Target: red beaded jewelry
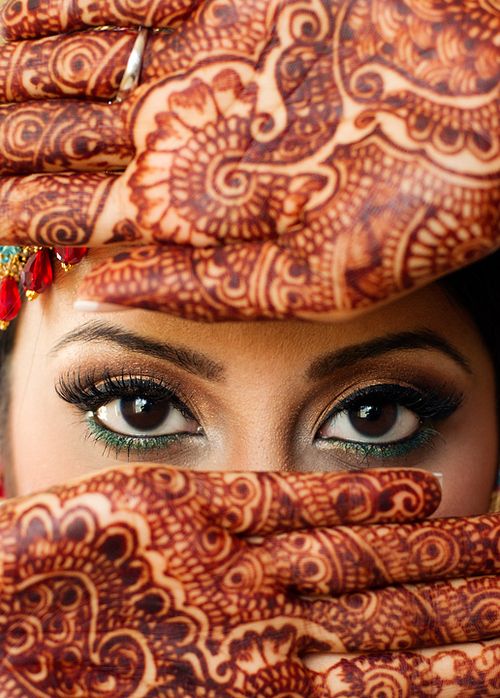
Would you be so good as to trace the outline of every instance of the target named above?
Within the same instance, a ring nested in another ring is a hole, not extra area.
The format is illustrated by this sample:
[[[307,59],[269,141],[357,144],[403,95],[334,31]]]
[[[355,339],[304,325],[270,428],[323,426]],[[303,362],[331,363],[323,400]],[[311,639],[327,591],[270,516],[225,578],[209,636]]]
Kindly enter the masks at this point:
[[[87,252],[87,248],[58,247],[54,248],[40,247],[17,247],[13,246],[5,247],[0,247],[0,330],[5,330],[20,311],[22,303],[22,293],[28,300],[32,300],[45,291],[53,283],[54,275],[54,264],[56,259],[65,272],[83,259]]]

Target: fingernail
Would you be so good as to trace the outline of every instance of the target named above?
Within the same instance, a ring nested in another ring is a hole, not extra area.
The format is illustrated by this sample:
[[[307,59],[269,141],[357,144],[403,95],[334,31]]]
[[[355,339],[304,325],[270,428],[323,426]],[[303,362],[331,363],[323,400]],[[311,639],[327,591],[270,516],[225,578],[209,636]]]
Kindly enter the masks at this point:
[[[431,472],[431,473],[438,481],[440,485],[441,489],[443,489],[444,475],[442,472]]]
[[[127,306],[90,300],[78,299],[73,304],[74,311],[83,312],[100,313],[107,312],[116,312],[125,311],[129,309]]]

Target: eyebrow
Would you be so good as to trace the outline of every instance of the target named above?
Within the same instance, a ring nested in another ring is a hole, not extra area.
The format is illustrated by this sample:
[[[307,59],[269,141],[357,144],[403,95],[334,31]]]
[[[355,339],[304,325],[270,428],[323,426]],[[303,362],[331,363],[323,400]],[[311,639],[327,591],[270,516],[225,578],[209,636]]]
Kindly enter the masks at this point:
[[[190,373],[211,381],[221,381],[224,373],[224,367],[203,354],[182,346],[156,341],[101,321],[90,321],[65,335],[55,344],[50,353],[52,356],[65,348],[76,343],[112,343],[131,352],[151,356],[169,362]]]
[[[328,376],[337,370],[352,366],[363,360],[372,359],[392,352],[404,350],[424,350],[439,351],[449,357],[468,373],[472,375],[472,370],[469,362],[458,349],[451,344],[443,337],[428,329],[424,328],[420,330],[396,333],[381,337],[362,343],[346,347],[319,357],[309,366],[307,377],[312,380],[317,380]]]

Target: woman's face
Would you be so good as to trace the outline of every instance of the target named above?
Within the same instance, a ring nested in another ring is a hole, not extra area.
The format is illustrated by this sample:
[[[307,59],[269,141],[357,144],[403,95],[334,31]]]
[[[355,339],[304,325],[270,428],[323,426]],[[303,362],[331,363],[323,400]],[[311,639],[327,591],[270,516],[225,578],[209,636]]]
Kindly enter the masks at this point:
[[[436,284],[369,314],[332,324],[313,324],[300,321],[200,324],[146,311],[84,313],[73,310],[74,295],[88,261],[62,277],[46,295],[23,308],[11,372],[11,396],[9,424],[10,460],[7,482],[9,494],[25,494],[126,460],[163,462],[201,470],[288,470],[311,471],[396,466],[420,467],[442,475],[443,499],[439,515],[473,514],[487,511],[497,463],[497,433],[493,367],[477,331],[466,315]]]

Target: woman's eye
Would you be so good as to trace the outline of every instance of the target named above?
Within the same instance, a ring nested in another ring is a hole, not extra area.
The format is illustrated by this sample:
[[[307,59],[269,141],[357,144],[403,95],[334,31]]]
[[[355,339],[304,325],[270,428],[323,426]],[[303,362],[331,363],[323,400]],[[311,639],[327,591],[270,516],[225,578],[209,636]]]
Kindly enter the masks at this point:
[[[319,437],[325,439],[332,439],[362,443],[391,443],[406,439],[416,433],[421,423],[419,416],[405,406],[392,402],[368,402],[354,407],[340,411],[329,417],[322,424],[318,432]]]
[[[157,436],[179,434],[194,434],[199,433],[201,428],[196,420],[176,407],[171,398],[160,400],[153,400],[146,397],[136,396],[115,399],[97,409],[92,415],[96,422],[110,431],[126,436],[137,437]]]

